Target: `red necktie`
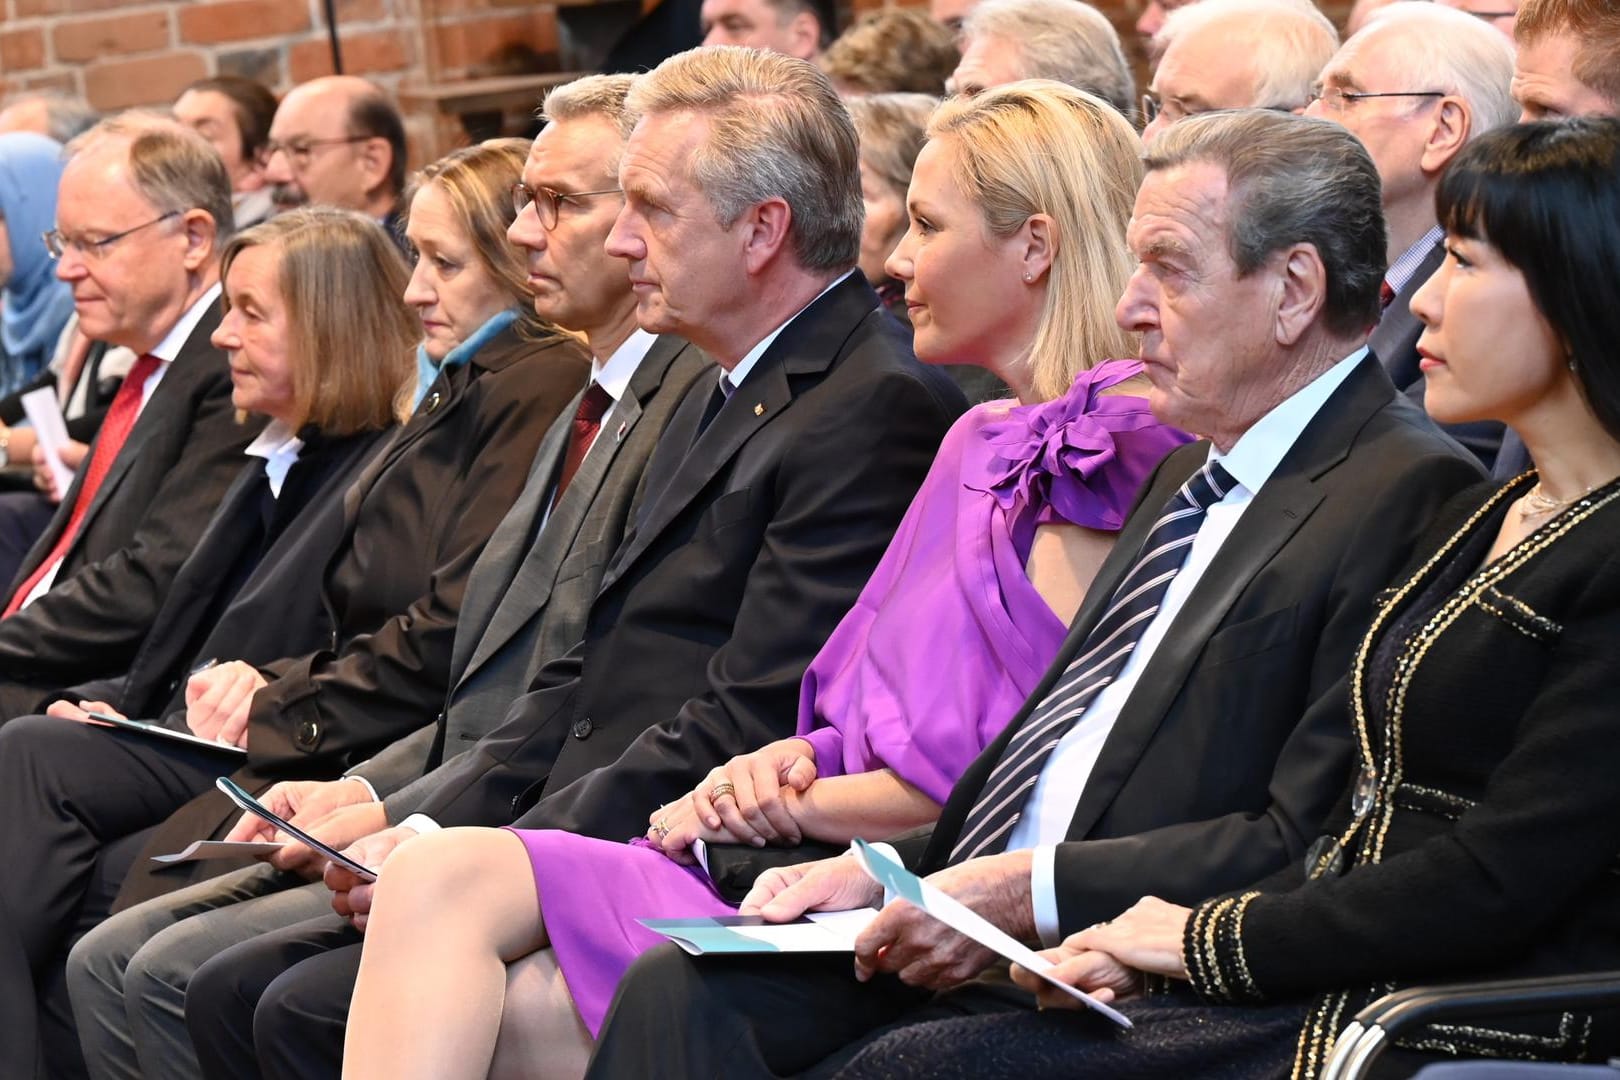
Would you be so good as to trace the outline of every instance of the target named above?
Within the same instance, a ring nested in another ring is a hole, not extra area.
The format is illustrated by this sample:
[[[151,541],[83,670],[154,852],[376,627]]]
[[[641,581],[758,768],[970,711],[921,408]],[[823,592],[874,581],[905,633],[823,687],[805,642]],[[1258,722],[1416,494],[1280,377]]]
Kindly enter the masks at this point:
[[[53,549],[16,591],[4,612],[4,616],[10,616],[21,608],[25,600],[42,579],[64,558],[76,539],[79,527],[100,486],[125,442],[140,412],[143,390],[148,379],[163,364],[160,359],[148,354],[140,357],[128,372],[104,418],[94,445],[84,466],[84,477],[79,486],[69,519]]]
[[[593,382],[583,395],[572,421],[570,436],[552,505],[557,504],[576,473],[599,430],[602,418],[614,402],[612,398],[599,384]]]
[[[1396,297],[1396,293],[1387,280],[1381,283],[1380,294],[1381,311],[1387,309],[1394,301]]]

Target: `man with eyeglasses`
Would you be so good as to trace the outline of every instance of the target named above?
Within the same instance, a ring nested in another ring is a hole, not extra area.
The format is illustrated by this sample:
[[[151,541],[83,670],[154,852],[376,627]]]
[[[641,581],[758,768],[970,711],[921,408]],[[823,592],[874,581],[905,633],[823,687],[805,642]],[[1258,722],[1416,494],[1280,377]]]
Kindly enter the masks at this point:
[[[430,762],[455,762],[503,719],[510,701],[522,693],[541,664],[566,652],[582,636],[586,611],[630,518],[651,450],[683,395],[713,364],[683,339],[640,331],[625,264],[606,255],[603,244],[622,203],[616,176],[622,137],[619,124],[632,76],[590,76],[554,90],[545,104],[546,124],[512,193],[518,213],[508,238],[527,253],[530,288],[541,316],[584,335],[594,357],[591,383],[542,440],[528,483],[480,556],[458,619],[453,665],[442,712],[416,733],[354,768],[343,781],[286,781],[262,797],[296,823],[339,848],[384,829],[397,838],[431,826],[422,818],[402,827],[448,771],[428,771]],[[230,944],[328,912],[331,894],[321,883],[291,889],[320,871],[321,861],[306,847],[293,844],[257,867],[220,876],[117,914],[86,936],[70,957],[68,979],[86,1059],[95,1075],[194,1077],[201,1069],[182,1020],[186,988],[197,967]],[[232,839],[270,839],[245,819],[232,833]]]
[[[405,182],[406,148],[402,117],[383,91],[370,81],[352,76],[333,76],[314,79],[291,89],[278,105],[265,148],[264,176],[271,185],[273,203],[281,210],[308,203],[333,206],[363,213],[381,222],[404,248],[403,232],[399,226],[400,202]]]
[[[168,588],[242,465],[244,451],[260,425],[238,422],[231,400],[232,385],[225,356],[209,340],[220,319],[218,272],[220,253],[233,225],[229,178],[218,153],[194,132],[167,118],[133,115],[105,121],[72,142],[57,196],[57,227],[44,236],[61,280],[70,283],[81,330],[99,346],[121,345],[138,354],[53,520],[0,600],[0,721],[39,711],[49,690],[124,671],[132,660]],[[28,963],[0,963],[0,990],[6,1035],[0,1050],[0,1075],[32,1076],[36,1032],[34,977],[52,986],[48,971],[33,973]],[[97,889],[116,889],[122,870],[110,864],[83,870],[95,877]]]
[[[1304,109],[1317,74],[1339,45],[1333,25],[1307,0],[1203,0],[1171,12],[1156,39],[1164,51],[1150,88],[1141,101],[1144,143],[1150,144],[1166,127],[1188,116],[1221,109],[1258,108],[1297,112]]]
[[[1473,137],[1514,119],[1516,108],[1509,93],[1514,51],[1501,34],[1471,15],[1435,3],[1399,2],[1376,11],[1365,28],[1348,40],[1324,67],[1308,115],[1334,121],[1349,129],[1366,147],[1379,171],[1388,233],[1388,266],[1382,291],[1383,315],[1368,342],[1397,386],[1421,405],[1426,385],[1415,346],[1424,326],[1409,310],[1409,300],[1444,260],[1443,234],[1435,218],[1434,193],[1444,168]],[[1502,425],[1486,421],[1449,426],[1445,429],[1491,468],[1502,439]]]

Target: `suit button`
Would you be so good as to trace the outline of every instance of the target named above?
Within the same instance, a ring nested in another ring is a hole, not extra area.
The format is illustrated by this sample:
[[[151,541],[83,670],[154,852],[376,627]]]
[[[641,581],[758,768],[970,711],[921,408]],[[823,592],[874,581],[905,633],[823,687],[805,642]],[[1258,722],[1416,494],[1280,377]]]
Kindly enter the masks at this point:
[[[573,723],[571,730],[572,737],[583,740],[588,737],[592,733],[594,725],[589,718],[581,718]]]
[[[432,391],[424,401],[422,407],[422,411],[424,415],[429,415],[436,411],[442,402],[441,394],[437,391]]]
[[[303,721],[298,725],[295,735],[295,742],[298,747],[305,750],[313,750],[319,740],[320,731],[318,724],[313,721]]]

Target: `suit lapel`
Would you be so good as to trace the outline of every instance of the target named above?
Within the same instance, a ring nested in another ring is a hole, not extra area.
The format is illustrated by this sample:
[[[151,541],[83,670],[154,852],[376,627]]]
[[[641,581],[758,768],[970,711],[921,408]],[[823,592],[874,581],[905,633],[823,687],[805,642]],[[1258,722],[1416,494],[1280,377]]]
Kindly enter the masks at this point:
[[[161,381],[152,399],[142,410],[86,512],[78,536],[83,536],[99,510],[118,488],[137,457],[141,447],[153,433],[174,422],[173,418],[164,415],[169,395],[159,398],[163,385]],[[221,318],[220,302],[216,299],[203,314],[164,375],[163,383],[176,377],[178,369],[194,364],[208,362],[214,350],[210,339]]]
[[[1085,786],[1068,834],[1071,839],[1085,838],[1116,797],[1180,693],[1207,644],[1243,592],[1318,507],[1325,493],[1318,480],[1345,459],[1358,432],[1375,412],[1392,400],[1389,384],[1375,357],[1367,356],[1322,407],[1251,502],[1190,595],[1142,671],[1126,705],[1109,734]]]
[[[1369,345],[1380,359],[1397,388],[1405,390],[1423,379],[1414,346],[1423,329],[1421,321],[1410,310],[1410,300],[1438,268],[1445,256],[1444,245],[1436,244],[1414,271],[1370,335]]]
[[[626,573],[664,530],[684,512],[754,435],[787,410],[795,394],[789,377],[822,372],[831,367],[860,321],[877,309],[877,298],[858,271],[813,302],[784,328],[746,379],[715,416],[707,429],[692,442],[703,407],[715,384],[706,378],[699,378],[660,442],[659,453],[690,446],[668,477],[667,485],[656,494],[605,574],[601,588],[607,589]]]

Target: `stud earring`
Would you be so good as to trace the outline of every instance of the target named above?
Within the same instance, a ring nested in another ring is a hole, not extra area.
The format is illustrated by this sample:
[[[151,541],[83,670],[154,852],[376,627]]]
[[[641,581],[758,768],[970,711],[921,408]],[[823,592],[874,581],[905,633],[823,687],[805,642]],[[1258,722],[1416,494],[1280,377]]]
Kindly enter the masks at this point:
[[[1023,276],[1023,281],[1030,284],[1033,280],[1033,275],[1029,272],[1025,272]]]

